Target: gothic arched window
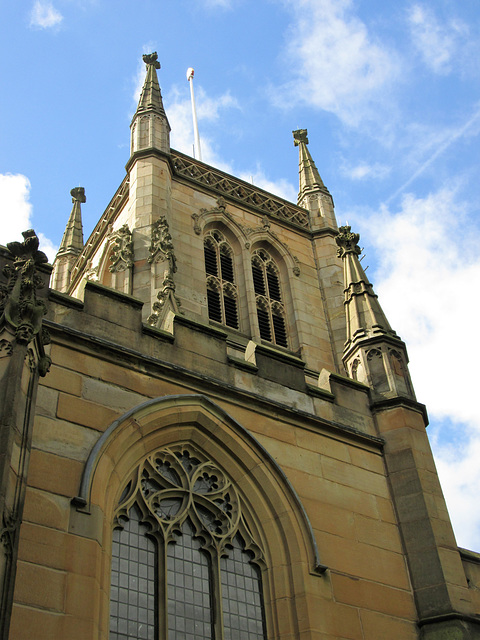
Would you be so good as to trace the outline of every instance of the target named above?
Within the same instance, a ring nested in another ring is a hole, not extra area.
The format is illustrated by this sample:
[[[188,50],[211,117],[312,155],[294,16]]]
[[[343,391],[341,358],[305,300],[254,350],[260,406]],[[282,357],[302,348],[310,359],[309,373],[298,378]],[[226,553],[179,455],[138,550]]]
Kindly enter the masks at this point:
[[[252,260],[252,272],[256,299],[257,315],[260,333],[262,339],[284,347],[288,347],[285,319],[285,311],[281,293],[279,274],[278,268],[269,253],[263,249],[255,250]]]
[[[230,327],[239,329],[237,302],[238,295],[234,272],[233,251],[222,233],[216,229],[207,234],[204,241],[204,250],[205,266],[207,277],[207,291],[208,313],[210,319]]]
[[[228,476],[201,452],[186,444],[179,444],[155,452],[142,462],[128,481],[116,511],[112,550],[110,640],[241,640],[266,640],[261,574],[262,554],[244,517],[241,498]]]

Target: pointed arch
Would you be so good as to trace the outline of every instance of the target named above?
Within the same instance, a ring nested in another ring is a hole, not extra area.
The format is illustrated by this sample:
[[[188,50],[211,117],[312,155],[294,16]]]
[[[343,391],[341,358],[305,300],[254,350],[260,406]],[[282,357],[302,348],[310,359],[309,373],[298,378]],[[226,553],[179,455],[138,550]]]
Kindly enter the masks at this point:
[[[256,310],[256,337],[276,345],[295,351],[299,348],[299,342],[296,327],[297,326],[291,286],[288,261],[294,262],[293,258],[284,246],[273,237],[274,243],[270,242],[271,238],[268,230],[257,233],[256,240],[250,247],[250,265],[253,297],[252,302]]]
[[[209,228],[218,224],[225,225],[235,237],[239,243],[245,244],[248,240],[248,236],[245,230],[231,214],[226,209],[226,204],[224,199],[221,197],[217,199],[217,207],[209,210],[205,209],[201,209],[199,214],[193,214],[192,218],[194,222],[194,230],[197,235],[201,235]]]
[[[300,275],[300,269],[298,263],[298,258],[292,254],[287,244],[282,242],[273,231],[270,230],[269,224],[264,224],[262,227],[252,230],[249,235],[250,247],[251,252],[260,246],[268,247],[269,245],[278,254],[278,258],[282,260],[287,270],[286,277],[289,278],[290,271],[296,276]]]
[[[227,248],[224,259],[220,254],[217,255],[218,269],[217,274],[209,273],[208,258],[205,253],[205,265],[207,289],[207,298],[209,309],[209,318],[250,335],[250,319],[246,296],[245,297],[246,281],[245,266],[247,251],[245,247],[245,238],[241,229],[222,208],[205,214],[202,224],[201,231],[204,242],[204,252],[209,238],[218,233],[224,237],[213,243],[210,248],[214,249],[216,243],[220,252],[222,247]],[[220,265],[221,259],[231,263],[232,278],[223,279]]]
[[[203,395],[188,394],[171,396],[150,400],[129,411],[116,421],[103,433],[90,453],[83,475],[79,497],[74,500],[77,506],[83,505],[83,509],[100,511],[103,515],[103,545],[106,552],[104,574],[106,582],[102,587],[105,599],[109,589],[112,521],[120,502],[130,499],[124,492],[128,478],[156,451],[175,451],[185,445],[211,461],[225,472],[238,493],[248,530],[263,550],[262,560],[265,607],[268,628],[272,630],[271,637],[278,637],[294,624],[295,614],[293,608],[304,595],[293,578],[294,566],[309,565],[311,573],[322,573],[326,568],[320,563],[312,528],[299,498],[280,467],[254,436],[211,399]],[[249,544],[240,528],[240,536],[233,545],[241,549],[243,543]],[[108,617],[109,602],[103,601],[102,616]],[[285,601],[291,603],[292,610],[285,612]],[[282,584],[282,595],[277,591]]]

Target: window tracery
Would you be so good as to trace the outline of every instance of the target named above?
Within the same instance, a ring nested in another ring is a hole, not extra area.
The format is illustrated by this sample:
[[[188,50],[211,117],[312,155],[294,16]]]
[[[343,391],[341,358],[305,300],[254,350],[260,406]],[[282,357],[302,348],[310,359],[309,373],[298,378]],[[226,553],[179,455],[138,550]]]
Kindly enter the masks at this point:
[[[238,292],[235,280],[233,250],[222,233],[216,229],[206,235],[204,242],[204,250],[205,266],[207,277],[207,292],[208,314],[210,319],[236,329],[239,329],[238,314]]]
[[[262,339],[284,347],[288,347],[285,318],[285,310],[282,298],[278,268],[270,254],[264,249],[259,249],[254,252],[252,259],[252,272],[256,299],[257,315],[260,333]]]
[[[241,499],[232,481],[222,469],[191,445],[178,444],[152,453],[141,463],[127,483],[115,514],[112,550],[112,579],[110,640],[175,640],[181,637],[191,640],[232,640],[239,638],[250,640],[266,639],[260,566],[264,566],[263,555],[244,517]]]

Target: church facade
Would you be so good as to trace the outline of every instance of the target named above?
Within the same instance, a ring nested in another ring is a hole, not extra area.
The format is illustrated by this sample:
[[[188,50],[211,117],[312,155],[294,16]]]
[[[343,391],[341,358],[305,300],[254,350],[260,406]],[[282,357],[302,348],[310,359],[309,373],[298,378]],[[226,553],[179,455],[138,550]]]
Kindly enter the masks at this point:
[[[25,241],[0,249],[3,273],[0,291],[0,381],[1,635],[2,639],[219,640],[463,640],[480,638],[480,554],[457,547],[427,437],[427,413],[414,395],[405,345],[389,324],[359,261],[359,236],[348,227],[337,227],[332,199],[309,152],[306,129],[292,132],[299,155],[299,199],[295,205],[170,148],[170,129],[158,82],[156,53],[145,56],[146,78],[131,128],[131,148],[125,177],[85,244],[80,209],[86,199],[83,187],[71,190],[73,206],[53,268],[47,264],[33,231],[24,232]]]

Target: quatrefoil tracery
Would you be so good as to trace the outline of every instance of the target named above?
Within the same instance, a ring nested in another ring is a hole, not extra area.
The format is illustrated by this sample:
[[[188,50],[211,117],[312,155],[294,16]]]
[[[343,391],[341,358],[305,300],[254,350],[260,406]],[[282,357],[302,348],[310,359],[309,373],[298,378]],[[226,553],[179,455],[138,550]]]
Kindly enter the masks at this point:
[[[178,445],[157,452],[147,457],[139,467],[123,494],[117,513],[116,520],[118,525],[122,527],[122,519],[128,518],[128,512],[135,502],[142,512],[142,520],[149,525],[151,534],[160,533],[166,542],[175,540],[184,522],[188,517],[194,526],[196,533],[204,539],[206,546],[212,545],[220,550],[229,544],[239,529],[242,520],[238,494],[231,481],[221,469],[202,454],[191,447]]]

